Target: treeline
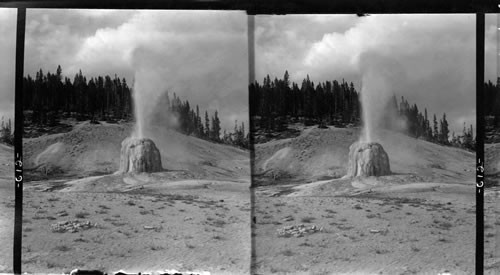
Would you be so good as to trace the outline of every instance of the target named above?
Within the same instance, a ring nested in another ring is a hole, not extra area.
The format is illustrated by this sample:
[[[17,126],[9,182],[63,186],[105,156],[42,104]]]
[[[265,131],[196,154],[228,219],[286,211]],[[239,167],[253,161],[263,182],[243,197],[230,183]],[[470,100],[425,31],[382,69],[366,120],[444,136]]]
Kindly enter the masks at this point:
[[[24,110],[29,110],[33,112],[27,114],[28,120],[32,123],[44,125],[54,125],[60,116],[77,118],[79,120],[115,120],[120,119],[131,120],[133,116],[132,90],[128,85],[125,78],[120,79],[115,75],[113,79],[109,75],[88,78],[82,74],[81,70],[74,77],[72,82],[68,77],[62,77],[62,68],[58,66],[55,74],[48,72],[44,74],[41,68],[33,79],[30,75],[24,77],[23,88],[23,104]]]
[[[484,84],[484,98],[483,102],[485,118],[485,134],[484,138],[486,143],[496,143],[500,142],[500,78],[497,78],[496,84],[489,80],[489,81]]]
[[[269,74],[264,78],[262,84],[256,82],[249,84],[250,100],[250,112],[252,119],[251,131],[256,132],[264,130],[268,132],[284,130],[289,122],[302,122],[306,125],[318,124],[319,126],[330,125],[339,127],[361,125],[361,108],[360,95],[356,90],[352,82],[327,81],[314,84],[308,76],[303,80],[301,85],[290,81],[288,72],[286,70],[283,78],[271,80]],[[394,108],[384,114],[382,127],[400,131],[412,137],[424,139],[431,142],[474,150],[475,142],[472,126],[465,128],[461,134],[450,133],[448,121],[445,113],[439,120],[434,113],[431,121],[426,109],[422,114],[416,104],[411,105],[402,96],[400,104],[396,101],[396,96],[392,96],[391,102],[387,102],[388,108]],[[393,127],[393,122],[402,119],[407,127]]]
[[[206,110],[204,114],[201,113],[198,105],[196,107],[192,108],[188,100],[182,101],[174,92],[171,100],[169,94],[170,93],[165,93],[159,100],[157,111],[155,112],[156,116],[153,120],[154,124],[164,123],[165,118],[173,114],[175,115],[177,119],[176,126],[177,130],[187,135],[191,135],[199,138],[219,143],[223,143],[245,148],[249,148],[249,133],[245,133],[245,127],[243,121],[240,125],[236,120],[234,127],[233,132],[222,131],[221,124],[217,109],[211,116]]]
[[[250,114],[254,120],[253,126],[269,130],[275,130],[283,125],[279,124],[280,118],[287,117],[303,121],[308,125],[319,123],[320,124],[338,125],[353,124],[359,123],[360,113],[360,106],[358,97],[358,93],[355,89],[353,83],[333,81],[328,81],[316,84],[310,80],[308,75],[303,81],[300,86],[294,82],[290,82],[288,71],[286,71],[282,79],[276,78],[272,81],[269,75],[265,77],[262,84],[257,82],[251,83],[249,87],[250,99]]]
[[[458,147],[471,150],[475,150],[475,141],[472,124],[467,128],[465,124],[461,134],[457,134],[454,132],[450,133],[448,121],[445,112],[438,122],[438,119],[434,113],[431,121],[426,108],[424,109],[424,113],[420,112],[416,104],[410,105],[404,97],[401,97],[401,101],[398,106],[395,94],[392,99],[394,106],[399,118],[403,118],[407,126],[402,130],[411,137],[420,138],[435,143],[450,146]]]
[[[4,117],[1,118],[0,127],[0,143],[5,143],[10,145],[14,145],[14,135],[12,129],[12,123],[10,118],[7,120],[4,119]]]
[[[67,77],[63,78],[61,66],[58,66],[55,74],[48,72],[45,75],[41,68],[33,79],[30,75],[24,77],[23,88],[23,106],[25,117],[25,124],[30,124],[42,126],[56,126],[61,118],[74,118],[81,121],[86,120],[93,122],[102,121],[115,122],[119,120],[130,121],[134,120],[133,91],[128,85],[126,79],[117,77],[112,78],[108,75],[88,78],[82,74],[81,70],[74,76],[73,81]],[[166,116],[157,115],[155,123],[167,126],[174,126],[176,130],[185,134],[212,141],[247,148],[249,147],[249,138],[245,131],[244,124],[236,122],[233,132],[221,131],[219,115],[217,109],[210,117],[206,110],[203,119],[198,106],[193,110],[187,100],[183,102],[176,94],[170,101],[168,93],[164,93],[157,107],[157,111],[169,115],[175,115],[178,119],[178,123],[169,125]]]
[[[500,78],[498,78],[496,83],[491,82],[490,80],[484,84],[484,111],[485,115],[498,117],[499,122],[500,124]]]

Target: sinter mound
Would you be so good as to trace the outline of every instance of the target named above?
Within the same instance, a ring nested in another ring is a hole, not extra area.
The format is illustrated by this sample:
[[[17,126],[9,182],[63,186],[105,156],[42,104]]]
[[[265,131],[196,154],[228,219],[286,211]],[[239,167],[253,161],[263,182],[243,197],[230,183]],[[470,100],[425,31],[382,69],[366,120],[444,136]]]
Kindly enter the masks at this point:
[[[361,177],[389,175],[391,173],[388,155],[380,144],[375,142],[355,142],[350,146],[349,151],[348,176],[351,177],[356,177],[361,176]]]
[[[160,153],[152,140],[147,138],[138,138],[128,137],[122,142],[119,173],[128,173],[133,172],[137,173],[146,172],[158,172],[162,170],[162,167]]]

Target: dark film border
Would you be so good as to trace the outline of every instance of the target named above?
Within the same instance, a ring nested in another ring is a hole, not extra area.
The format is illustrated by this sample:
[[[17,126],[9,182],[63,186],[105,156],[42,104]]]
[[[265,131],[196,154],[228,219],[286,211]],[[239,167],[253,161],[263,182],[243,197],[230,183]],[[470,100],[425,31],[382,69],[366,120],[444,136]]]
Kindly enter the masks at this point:
[[[23,169],[22,144],[23,122],[23,81],[24,59],[25,26],[26,18],[26,8],[17,8],[16,51],[15,76],[15,110],[14,125],[15,123],[14,137],[15,183],[15,206],[14,229],[13,260],[13,270],[14,274],[21,274],[22,244],[22,222],[23,200]]]
[[[314,0],[306,3],[299,0],[288,1],[280,0],[269,1],[259,0],[232,1],[228,0],[215,1],[207,0],[166,1],[156,0],[128,0],[124,1],[112,0],[96,0],[76,1],[54,0],[50,1],[42,0],[4,1],[0,3],[0,7],[17,8],[16,61],[15,108],[15,132],[14,136],[15,172],[15,192],[14,251],[13,268],[15,274],[21,274],[22,216],[22,190],[23,186],[22,169],[22,134],[23,130],[22,89],[24,58],[24,51],[26,8],[72,8],[137,9],[171,9],[246,10],[248,14],[300,14],[315,13],[319,14],[336,13],[456,13],[499,12],[496,2],[488,0],[480,0],[473,3],[467,0],[447,1],[420,0],[403,4],[398,0],[362,0],[354,1],[346,0],[334,1]],[[484,114],[482,108],[483,92],[484,66],[484,13],[477,13],[476,30],[476,141],[477,174],[476,209],[476,274],[483,274],[484,235],[483,230],[484,217],[483,208],[484,191],[481,182],[484,182]],[[253,33],[254,19],[249,19],[249,78],[254,77],[254,56]],[[251,161],[253,158],[253,142],[250,134],[251,150]],[[253,192],[251,192],[251,202],[253,206]],[[253,207],[251,213],[253,219]],[[252,256],[254,252],[252,244]]]
[[[249,132],[250,154],[250,172],[251,170],[250,203],[250,240],[251,253],[250,264],[250,274],[254,274],[254,264],[257,260],[257,256],[255,252],[255,243],[254,233],[256,224],[255,207],[254,209],[255,201],[254,177],[255,165],[255,150],[254,133],[252,118],[253,108],[251,103],[251,95],[250,86],[248,86],[249,118]],[[248,13],[247,17],[248,45],[249,84],[254,83],[255,81],[255,16]]]
[[[334,1],[322,0],[312,0],[308,1],[300,0],[180,0],[89,0],[81,1],[59,0],[5,0],[0,3],[1,7],[22,8],[71,8],[94,9],[98,8],[105,9],[198,9],[246,10],[250,14],[318,14],[341,13],[357,14],[366,13],[456,13],[497,12],[497,3],[492,0],[457,0],[453,1],[445,0],[438,1],[432,0],[418,0],[403,2],[399,0],[338,0]]]
[[[476,274],[483,274],[484,262],[484,178],[484,114],[483,110],[484,80],[484,60],[485,56],[484,52],[485,42],[485,13],[477,13],[476,16],[476,157],[477,161],[476,166],[476,219]]]

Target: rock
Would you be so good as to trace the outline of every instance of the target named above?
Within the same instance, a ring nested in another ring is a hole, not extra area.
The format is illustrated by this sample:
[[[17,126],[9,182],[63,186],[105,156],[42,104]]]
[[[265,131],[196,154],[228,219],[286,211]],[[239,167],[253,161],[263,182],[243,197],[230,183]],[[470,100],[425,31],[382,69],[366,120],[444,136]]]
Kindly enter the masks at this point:
[[[370,229],[369,232],[374,234],[379,233],[383,235],[386,235],[388,233],[388,229],[381,230],[377,229]]]
[[[159,151],[152,140],[147,138],[139,138],[127,137],[122,143],[119,173],[130,173],[153,172],[158,172],[162,170],[161,156]]]
[[[307,234],[312,234],[317,232],[322,231],[322,227],[321,230],[315,225],[308,227],[303,224],[297,224],[299,225],[294,225],[286,226],[282,228],[277,230],[278,232],[278,236],[281,237],[288,237],[293,236],[298,238],[302,237]]]
[[[52,232],[64,233],[65,232],[75,233],[81,230],[84,230],[92,228],[97,226],[97,223],[93,224],[89,221],[87,221],[81,222],[77,220],[72,220],[74,221],[62,221],[51,225],[51,228]]]
[[[391,174],[389,161],[389,157],[383,148],[379,143],[371,142],[356,142],[351,145],[349,149],[348,176],[351,177],[357,177],[380,176]]]

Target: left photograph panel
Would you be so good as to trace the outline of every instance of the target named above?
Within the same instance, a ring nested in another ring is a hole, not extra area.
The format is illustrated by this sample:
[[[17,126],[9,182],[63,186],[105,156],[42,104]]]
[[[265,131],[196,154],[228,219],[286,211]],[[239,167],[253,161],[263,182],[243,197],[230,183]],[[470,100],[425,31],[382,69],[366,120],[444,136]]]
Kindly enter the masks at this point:
[[[14,149],[13,145],[14,137],[13,133],[14,129],[14,109],[15,87],[16,30],[17,9],[0,8],[0,35],[2,38],[0,41],[0,63],[0,244],[0,273],[12,273],[13,253],[14,221],[14,208],[15,204],[14,187]]]
[[[24,64],[23,105],[24,122],[23,149],[24,153],[23,272],[60,273],[77,268],[114,272],[120,270],[135,272],[177,271],[208,272],[212,274],[248,274],[250,262],[250,158],[248,138],[248,49],[246,12],[235,11],[62,10],[27,10]],[[10,147],[5,144],[6,160],[12,155]]]

